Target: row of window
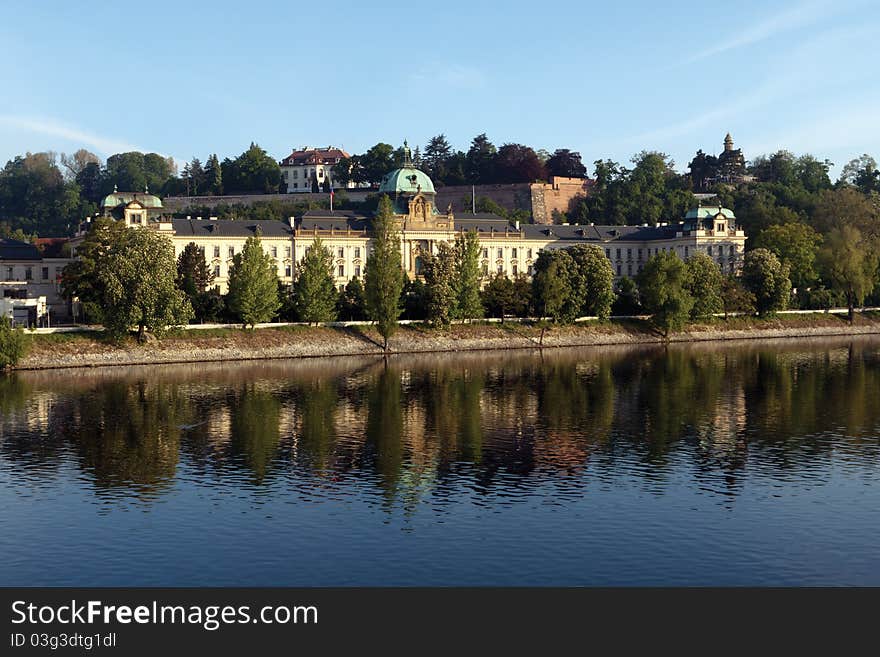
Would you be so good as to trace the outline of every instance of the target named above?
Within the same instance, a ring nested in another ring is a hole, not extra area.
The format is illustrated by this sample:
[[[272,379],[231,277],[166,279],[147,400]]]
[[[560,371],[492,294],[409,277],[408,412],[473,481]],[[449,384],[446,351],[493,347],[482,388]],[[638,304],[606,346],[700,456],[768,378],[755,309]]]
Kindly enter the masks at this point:
[[[320,181],[324,176],[324,169],[310,170],[303,170],[303,179],[308,181],[314,174]],[[295,169],[291,172],[283,171],[283,178],[288,181],[288,173],[290,173],[290,179],[294,180],[298,179],[299,170]]]
[[[731,274],[735,273],[735,264],[733,261],[726,263],[726,271]],[[626,266],[626,276],[632,276],[634,272],[633,264],[629,262]],[[616,264],[616,270],[617,276],[623,276],[623,266],[620,264]],[[723,273],[725,270],[725,263],[722,258],[719,257],[718,264]],[[639,273],[643,270],[643,266],[640,262],[635,269],[635,273]]]
[[[511,247],[511,259],[517,259],[519,255],[519,249],[516,247]],[[496,248],[496,259],[503,259],[503,248]],[[530,260],[533,256],[533,251],[530,247],[529,249],[524,249],[526,252],[526,258]],[[482,248],[482,257],[485,259],[489,257],[489,248]]]
[[[714,250],[712,245],[706,245],[706,255],[713,256],[716,251],[718,256],[724,256],[725,245],[718,245]],[[661,252],[675,252],[674,247],[657,247],[653,249],[647,248],[647,256],[657,255]],[[626,248],[626,259],[631,261],[633,254],[633,248]],[[616,260],[622,260],[622,248],[617,248],[615,251]],[[735,246],[731,244],[728,248],[728,252],[730,256],[734,256],[736,252]],[[636,251],[638,260],[643,260],[643,249],[639,247]],[[690,257],[690,247],[686,245],[684,248],[684,258]],[[604,250],[607,258],[612,259],[612,251],[609,247]],[[700,250],[699,247],[695,247],[696,252]]]
[[[29,266],[24,268],[24,280],[29,281],[34,280],[34,267]],[[15,275],[14,268],[11,266],[6,266],[6,275],[5,280],[10,281],[18,280]],[[40,267],[41,281],[50,281],[50,267]],[[60,274],[60,271],[56,271],[56,276]]]
[[[213,248],[213,258],[220,258],[222,247],[216,244]],[[274,258],[278,257],[278,246],[270,246],[267,252]],[[233,258],[236,252],[234,246],[227,246],[227,258]],[[285,257],[290,258],[291,256],[292,250],[290,246],[285,246],[284,251]],[[200,247],[203,253],[205,252],[205,246]]]

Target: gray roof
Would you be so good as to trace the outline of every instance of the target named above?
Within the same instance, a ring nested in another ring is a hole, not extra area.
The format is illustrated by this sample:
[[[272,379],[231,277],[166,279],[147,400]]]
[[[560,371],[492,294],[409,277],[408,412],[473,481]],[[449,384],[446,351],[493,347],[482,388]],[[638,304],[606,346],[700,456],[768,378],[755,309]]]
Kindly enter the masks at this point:
[[[255,234],[257,226],[261,230],[262,236],[267,238],[290,237],[292,233],[291,227],[285,222],[274,220],[216,220],[204,219],[200,220],[188,219],[172,219],[172,226],[177,236],[189,236],[205,238],[210,237],[249,237]]]
[[[337,230],[344,231],[348,229],[359,231],[366,230],[370,224],[369,218],[365,215],[351,211],[342,210],[342,211],[311,210],[304,213],[300,219],[296,221],[297,228],[304,230]]]
[[[590,241],[600,243],[618,241],[644,241],[666,239],[671,239],[676,236],[676,232],[682,229],[681,225],[663,226],[574,225],[542,225],[528,224],[521,227],[525,232],[526,239],[554,239],[564,241]]]
[[[29,243],[17,240],[5,238],[0,238],[0,260],[17,260],[40,261],[42,258],[37,247]]]

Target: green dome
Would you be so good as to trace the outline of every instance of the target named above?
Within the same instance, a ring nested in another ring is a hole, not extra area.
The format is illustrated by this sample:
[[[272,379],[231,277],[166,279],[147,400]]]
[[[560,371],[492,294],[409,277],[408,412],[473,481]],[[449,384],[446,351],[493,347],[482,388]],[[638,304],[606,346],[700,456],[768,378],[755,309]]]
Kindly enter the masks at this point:
[[[379,192],[393,195],[401,193],[415,194],[419,191],[434,194],[435,190],[431,179],[421,170],[411,167],[403,167],[392,171],[385,175],[382,180],[380,185]]]
[[[685,219],[702,219],[713,218],[720,213],[729,219],[735,219],[735,216],[732,210],[719,206],[703,206],[691,209],[686,214]]]
[[[136,201],[146,208],[160,209],[163,207],[161,199],[154,195],[148,193],[126,192],[117,192],[115,191],[102,199],[101,208],[115,208],[121,205],[126,205],[132,201]]]

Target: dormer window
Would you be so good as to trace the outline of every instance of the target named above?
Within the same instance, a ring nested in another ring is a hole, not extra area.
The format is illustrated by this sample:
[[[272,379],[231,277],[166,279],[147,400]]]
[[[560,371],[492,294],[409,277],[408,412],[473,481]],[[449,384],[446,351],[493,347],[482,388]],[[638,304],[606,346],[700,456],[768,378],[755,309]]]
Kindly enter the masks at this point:
[[[132,213],[130,216],[131,223],[134,224],[141,224],[143,223],[142,218],[142,213]]]
[[[724,232],[725,230],[725,223],[721,222],[717,222],[719,223],[716,223],[716,232]]]

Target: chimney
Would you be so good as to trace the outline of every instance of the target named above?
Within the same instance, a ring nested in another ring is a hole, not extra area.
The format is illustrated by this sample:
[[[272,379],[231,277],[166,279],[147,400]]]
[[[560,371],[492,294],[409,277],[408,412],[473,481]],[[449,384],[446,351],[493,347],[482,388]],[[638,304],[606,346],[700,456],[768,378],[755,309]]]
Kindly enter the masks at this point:
[[[518,232],[520,229],[520,222],[521,221],[517,220],[515,222],[515,227]]]
[[[295,218],[294,216],[290,216],[289,219],[289,224],[291,228],[293,228],[295,223]]]

